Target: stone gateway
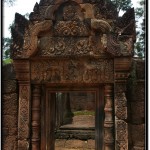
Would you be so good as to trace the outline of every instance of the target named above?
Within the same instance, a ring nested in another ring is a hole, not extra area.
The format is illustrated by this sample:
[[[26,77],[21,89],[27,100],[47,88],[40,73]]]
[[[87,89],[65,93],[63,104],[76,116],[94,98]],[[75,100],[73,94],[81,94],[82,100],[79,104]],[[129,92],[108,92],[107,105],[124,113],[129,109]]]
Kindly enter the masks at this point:
[[[32,12],[31,12],[28,20],[18,13],[15,14],[15,25],[12,29],[12,35],[13,41],[12,48],[13,66],[14,66],[19,86],[18,126],[18,150],[54,150],[80,149],[111,150],[129,150],[128,125],[127,120],[128,116],[126,88],[132,62],[133,52],[133,47],[135,40],[135,20],[133,8],[127,10],[121,18],[117,13],[117,8],[113,5],[111,1],[97,0],[41,0],[40,3],[36,3]]]

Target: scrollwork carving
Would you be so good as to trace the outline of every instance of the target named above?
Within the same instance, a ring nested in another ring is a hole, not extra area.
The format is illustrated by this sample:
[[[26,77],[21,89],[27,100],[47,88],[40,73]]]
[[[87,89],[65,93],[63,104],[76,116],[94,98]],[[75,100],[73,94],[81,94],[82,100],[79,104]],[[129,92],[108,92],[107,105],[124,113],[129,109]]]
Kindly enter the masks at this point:
[[[58,36],[88,36],[89,34],[89,30],[86,25],[82,22],[76,21],[60,21],[56,23],[54,29],[55,34],[54,32],[54,34]]]
[[[100,36],[94,37],[96,36],[92,36],[88,37],[82,37],[78,38],[74,37],[68,38],[70,37],[43,37],[39,39],[39,44],[38,46],[40,50],[39,50],[37,55],[44,56],[52,56],[50,57],[57,56],[72,56],[74,55],[79,56],[83,55],[96,56],[102,56],[102,55],[104,52],[105,47],[102,42]]]
[[[117,134],[116,132],[116,139],[119,143],[119,141],[122,142],[127,142],[128,140],[128,130],[127,123],[125,121],[121,120],[117,120],[116,123],[116,128],[117,126],[116,130]]]

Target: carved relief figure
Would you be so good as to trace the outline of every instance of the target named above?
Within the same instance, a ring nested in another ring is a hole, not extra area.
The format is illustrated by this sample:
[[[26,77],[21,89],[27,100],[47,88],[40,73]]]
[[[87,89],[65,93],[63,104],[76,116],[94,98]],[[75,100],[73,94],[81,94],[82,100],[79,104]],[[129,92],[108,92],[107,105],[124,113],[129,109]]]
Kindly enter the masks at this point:
[[[32,74],[31,78],[33,82],[44,82],[46,81],[52,83],[56,82],[59,83],[69,82],[92,83],[103,82],[108,81],[112,81],[113,79],[113,62],[114,61],[105,59],[107,60],[95,59],[97,60],[86,60],[83,64],[83,61],[81,60],[74,60],[66,61],[68,60],[58,61],[58,60],[54,62],[49,60],[49,61],[36,62],[32,62],[31,65],[31,70]]]

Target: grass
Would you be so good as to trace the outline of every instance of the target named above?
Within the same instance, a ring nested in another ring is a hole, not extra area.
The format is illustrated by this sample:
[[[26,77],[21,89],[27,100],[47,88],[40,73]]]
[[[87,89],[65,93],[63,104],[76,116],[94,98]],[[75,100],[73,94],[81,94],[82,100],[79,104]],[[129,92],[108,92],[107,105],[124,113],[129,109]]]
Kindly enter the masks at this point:
[[[8,58],[3,60],[3,65],[11,64],[13,61],[12,59]]]
[[[95,114],[95,112],[93,111],[89,111],[85,110],[83,111],[77,111],[73,112],[74,116],[83,115],[90,115],[94,116]]]

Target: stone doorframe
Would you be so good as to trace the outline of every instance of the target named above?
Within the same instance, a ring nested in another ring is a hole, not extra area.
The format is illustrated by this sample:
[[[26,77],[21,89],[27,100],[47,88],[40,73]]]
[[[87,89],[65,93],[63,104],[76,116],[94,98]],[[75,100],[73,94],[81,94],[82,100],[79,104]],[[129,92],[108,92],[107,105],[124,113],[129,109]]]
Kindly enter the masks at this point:
[[[52,86],[43,85],[43,88],[45,97],[44,97],[40,100],[44,101],[42,103],[43,106],[42,107],[43,110],[41,116],[43,124],[42,123],[41,132],[42,133],[41,140],[41,150],[45,150],[47,148],[45,147],[50,147],[51,150],[55,149],[54,148],[54,135],[49,136],[50,133],[54,134],[54,130],[55,125],[51,125],[50,122],[55,122],[55,118],[52,116],[55,116],[50,114],[54,112],[55,110],[55,102],[53,101],[48,102],[49,96],[48,96],[50,92],[54,93],[55,92],[61,91],[65,92],[72,91],[79,91],[90,92],[90,91],[94,92],[96,97],[95,106],[95,144],[96,150],[101,150],[103,146],[103,136],[100,136],[104,134],[103,128],[104,122],[103,118],[104,114],[104,86],[102,85],[92,85],[92,86],[88,84],[82,85],[83,84],[79,85],[60,84]],[[49,120],[47,117],[47,119],[43,116],[49,117]],[[48,124],[46,123],[49,122]],[[112,143],[114,142],[113,140]],[[50,115],[48,115],[49,113]],[[50,120],[51,118],[51,121]]]
[[[104,85],[104,122],[103,126],[104,130],[104,135],[103,140],[104,150],[118,150],[123,149],[128,150],[128,135],[127,112],[126,85],[127,79],[129,75],[133,53],[133,47],[135,40],[135,23],[134,8],[127,10],[121,18],[117,13],[117,8],[111,1],[75,0],[65,1],[55,0],[53,1],[41,0],[39,4],[35,3],[34,11],[30,15],[30,19],[28,20],[23,16],[17,13],[15,16],[15,25],[12,29],[12,35],[13,43],[11,49],[12,49],[13,63],[19,85],[18,138],[18,150],[25,150],[29,149],[36,150],[40,150],[40,143],[41,135],[40,130],[41,124],[40,120],[41,108],[41,86],[43,81],[52,85],[56,83],[55,80],[59,83],[68,83],[69,80],[71,84],[80,83],[95,83]],[[41,70],[43,66],[45,66],[45,70]],[[62,62],[61,59],[68,59]],[[35,65],[39,62],[38,66]],[[53,64],[50,67],[49,64]],[[67,72],[67,78],[65,72]]]
[[[114,84],[110,83],[104,83],[104,95],[105,99],[104,104],[104,111],[105,115],[104,120],[104,150],[121,149],[121,148],[128,149],[128,125],[125,121],[127,118],[127,100],[125,95],[126,91],[126,80],[129,74],[128,72],[131,61],[129,58],[118,58],[114,60],[115,80]],[[19,102],[18,125],[18,150],[27,149],[40,150],[40,145],[41,135],[40,130],[41,124],[40,120],[41,108],[41,84],[36,84],[32,85],[30,79],[30,64],[29,60],[14,60],[14,65],[19,85]]]

